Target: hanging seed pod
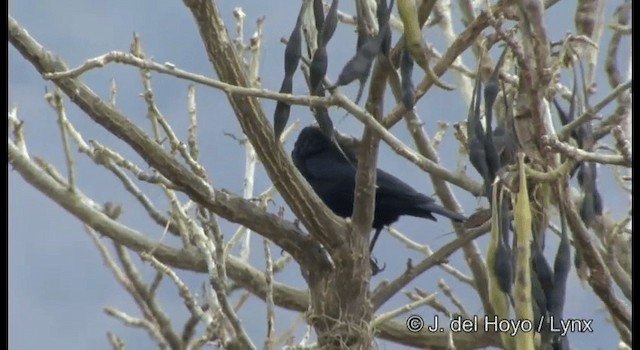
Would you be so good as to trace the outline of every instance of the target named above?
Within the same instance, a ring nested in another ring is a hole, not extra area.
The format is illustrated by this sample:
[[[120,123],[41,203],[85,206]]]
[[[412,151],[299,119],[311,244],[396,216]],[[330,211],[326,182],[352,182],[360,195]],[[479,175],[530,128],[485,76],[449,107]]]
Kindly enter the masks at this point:
[[[493,111],[493,107],[499,91],[499,72],[506,56],[507,48],[505,48],[498,61],[484,89],[485,108],[486,120],[486,125],[484,145],[488,173],[487,174],[488,177],[492,182],[501,166],[499,156],[493,138],[493,128],[492,123]]]
[[[394,1],[392,0],[385,16],[383,16],[385,20],[383,23],[379,23],[379,31],[377,35],[366,39],[363,44],[359,47],[356,53],[344,66],[336,82],[332,88],[347,85],[357,79],[360,83],[359,89],[355,101],[357,105],[362,95],[364,87],[369,75],[374,60],[380,52],[382,42],[386,36],[390,35],[390,30],[388,25],[388,21],[390,14],[390,10],[393,6]],[[380,0],[381,3],[387,0]],[[359,38],[359,41],[364,40]]]
[[[544,294],[545,298],[547,302],[551,299],[551,295],[553,291],[553,272],[546,259],[538,242],[534,240],[531,244],[532,260],[533,271],[537,277],[540,286]],[[543,309],[548,310],[548,306],[549,305],[545,304]]]
[[[412,75],[414,64],[413,58],[412,58],[408,49],[405,45],[401,54],[400,67],[401,82],[402,92],[402,101],[405,106],[408,110],[412,110],[414,106],[415,100],[415,87],[412,81]]]
[[[309,71],[310,95],[318,95],[318,91],[326,74],[328,63],[328,59],[326,49],[327,48],[323,46],[319,46],[314,53],[312,60],[310,64]]]
[[[274,128],[274,133],[276,140],[279,138],[282,132],[286,126],[290,113],[290,104],[280,101],[278,101],[275,109],[273,118]],[[289,76],[284,78],[280,91],[282,93],[291,93],[292,89],[292,77]]]
[[[318,33],[321,31],[324,23],[324,8],[323,1],[321,0],[314,0],[313,3],[313,10],[315,22],[315,26]]]
[[[472,98],[467,117],[467,128],[469,159],[472,165],[480,175],[482,177],[484,185],[484,195],[489,198],[491,198],[491,187],[492,179],[489,178],[488,173],[488,166],[486,160],[486,155],[484,147],[484,141],[485,137],[484,130],[480,122],[480,105],[481,95],[480,91],[481,83],[478,75],[475,82]]]
[[[303,16],[305,9],[305,1],[303,4],[298,15],[295,26],[289,37],[285,50],[284,57],[284,65],[285,75],[282,82],[280,92],[290,94],[292,91],[292,82],[294,74],[298,66],[301,55],[301,28]],[[275,140],[278,140],[288,121],[290,113],[290,105],[285,102],[278,101],[274,113],[273,119]]]
[[[337,16],[338,0],[334,0],[326,17],[322,21],[321,28],[318,33],[318,46],[313,55],[310,65],[309,75],[310,85],[310,94],[313,95],[318,96],[318,91],[326,74],[328,64],[328,60],[326,46],[333,35],[337,26],[338,19]],[[316,16],[316,28],[318,25],[318,20],[319,16],[314,12]]]

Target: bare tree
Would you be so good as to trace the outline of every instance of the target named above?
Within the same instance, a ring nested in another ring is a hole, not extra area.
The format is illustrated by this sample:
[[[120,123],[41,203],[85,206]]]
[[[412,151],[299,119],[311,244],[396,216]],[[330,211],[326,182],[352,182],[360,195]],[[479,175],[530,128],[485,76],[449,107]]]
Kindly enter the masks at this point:
[[[624,190],[631,192],[631,160],[631,70],[619,70],[619,43],[631,33],[630,2],[621,3],[612,19],[604,19],[601,0],[576,2],[575,31],[552,43],[544,23],[545,11],[558,1],[520,1],[478,5],[466,0],[458,2],[464,29],[456,34],[450,0],[396,0],[391,16],[385,18],[387,1],[356,1],[357,15],[341,11],[338,1],[303,0],[293,32],[286,42],[285,69],[289,76],[301,71],[309,82],[310,95],[294,95],[284,82],[279,93],[260,87],[260,65],[264,17],[257,20],[253,37],[243,38],[246,16],[241,8],[234,10],[235,24],[224,23],[215,0],[183,0],[191,13],[218,81],[145,56],[139,36],[135,36],[129,52],[112,51],[71,68],[8,15],[9,42],[54,88],[44,96],[57,117],[67,167],[62,173],[47,160],[30,154],[18,109],[9,110],[8,162],[27,182],[81,221],[114,277],[136,302],[142,318],[109,306],[103,311],[127,325],[143,329],[160,348],[195,349],[212,343],[227,349],[299,347],[372,349],[377,338],[413,347],[440,349],[468,349],[499,347],[508,349],[569,348],[568,340],[548,330],[523,331],[511,338],[506,333],[482,331],[491,317],[541,322],[544,326],[559,326],[552,321],[539,321],[550,315],[562,319],[567,275],[574,255],[576,272],[601,300],[622,343],[631,348],[631,212],[618,223],[603,208],[609,199],[597,189],[596,163],[614,170]],[[405,272],[370,289],[369,239],[374,208],[376,160],[380,141],[430,175],[437,197],[450,210],[461,211],[450,185],[489,199],[490,208],[476,212],[463,224],[452,224],[456,237],[435,252],[390,228],[391,234],[425,257],[420,262],[408,262]],[[365,126],[361,140],[335,134],[341,147],[350,147],[358,156],[354,214],[349,220],[336,216],[321,201],[292,163],[280,144],[293,136],[300,122],[287,123],[290,106],[309,106],[322,130],[334,130],[326,108],[341,107]],[[200,162],[196,85],[224,91],[245,136],[237,139],[244,148],[246,163],[242,196],[219,189]],[[414,106],[434,86],[441,89],[459,89],[469,110],[468,120],[455,124],[453,133],[460,145],[460,164],[469,159],[484,181],[477,182],[462,169],[450,170],[439,164],[438,145],[449,130],[446,124],[430,139]],[[438,285],[442,296],[418,290],[406,292],[407,304],[382,314],[380,308],[422,274],[437,265],[478,295],[485,318],[479,318],[477,332],[423,332],[424,320],[407,314],[426,305],[448,320],[476,320],[443,279]],[[120,222],[121,200],[98,204],[78,187],[77,157],[87,157],[116,177],[164,233],[160,242]],[[98,97],[81,78],[84,73],[116,62],[140,71],[150,124],[137,123],[116,108],[117,85],[113,82],[110,101]],[[188,81],[188,134],[183,138],[155,102],[151,72]],[[334,85],[326,73],[326,45],[338,23],[357,27],[359,48]],[[73,103],[97,124],[126,143],[143,161],[128,159],[108,144],[86,139],[67,117],[65,103]],[[247,333],[238,313],[249,293],[263,299],[267,312],[267,337],[259,340]],[[176,286],[190,317],[182,327],[176,327],[156,296],[157,288],[166,277]],[[339,91],[350,73],[363,84],[370,82],[364,109]],[[298,289],[276,281],[274,276],[293,260],[298,265],[308,288]],[[278,192],[304,227],[268,210],[268,202]],[[440,28],[449,44],[445,53],[438,53],[421,35],[427,27]],[[253,231],[264,240],[265,271],[249,264]],[[303,316],[289,328],[276,332],[277,308],[295,310]],[[207,278],[203,294],[184,284],[180,270],[197,271]],[[544,236],[548,231],[562,237],[553,264],[544,258]],[[610,82],[605,98],[593,102],[596,71],[604,68]],[[273,185],[261,194],[254,194],[256,162],[261,162]],[[145,281],[130,255],[134,253],[158,272],[152,281]],[[392,127],[403,120],[413,138],[415,150],[392,134]],[[170,209],[167,214],[144,192],[150,185],[163,191]],[[447,262],[447,258],[461,248],[471,276]],[[272,124],[259,99],[279,101]],[[473,240],[490,231],[489,246],[484,253]],[[222,232],[219,219],[238,224],[237,232]],[[383,103],[387,86],[398,105],[386,109]],[[478,69],[465,67],[461,55],[469,50]],[[456,87],[440,80],[447,70],[456,73]],[[107,332],[113,349],[126,346],[115,333]],[[294,344],[293,332],[307,324],[306,337]],[[182,244],[164,244],[164,235],[176,236]],[[605,29],[615,32],[608,44],[600,40]],[[601,110],[615,102],[615,112],[603,117]],[[279,259],[272,253],[273,243],[286,253]],[[606,48],[607,60],[599,64],[596,54]],[[506,52],[494,63],[490,49]],[[248,292],[237,298],[231,294],[239,289]],[[560,130],[553,126],[556,119],[562,123]],[[414,61],[421,71],[413,73]]]

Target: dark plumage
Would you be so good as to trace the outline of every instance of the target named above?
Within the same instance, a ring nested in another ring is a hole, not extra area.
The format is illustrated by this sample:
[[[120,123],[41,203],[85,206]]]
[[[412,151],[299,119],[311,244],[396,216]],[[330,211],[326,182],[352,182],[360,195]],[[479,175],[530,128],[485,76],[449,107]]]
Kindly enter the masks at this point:
[[[343,217],[351,217],[353,209],[357,160],[352,154],[349,161],[326,136],[317,127],[306,127],[300,133],[291,154],[295,165],[325,204],[337,215]],[[458,222],[464,221],[466,217],[440,206],[431,198],[416,191],[411,187],[394,176],[377,168],[377,175],[374,218],[372,227],[376,230],[369,249],[373,250],[377,238],[382,228],[395,222],[403,215],[407,215],[425,218],[436,221],[433,213],[439,214]]]

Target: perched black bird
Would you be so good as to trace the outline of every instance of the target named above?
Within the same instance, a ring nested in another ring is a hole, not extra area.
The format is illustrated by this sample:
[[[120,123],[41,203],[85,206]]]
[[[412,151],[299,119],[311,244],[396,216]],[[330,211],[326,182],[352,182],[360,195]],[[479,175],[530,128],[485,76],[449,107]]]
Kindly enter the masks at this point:
[[[306,127],[300,133],[291,154],[295,165],[325,204],[337,215],[343,217],[352,217],[353,210],[357,159],[354,154],[348,154],[349,160],[317,127]],[[458,222],[462,222],[467,219],[462,215],[446,209],[435,203],[433,199],[416,191],[411,187],[394,176],[377,168],[377,175],[374,218],[372,227],[376,230],[370,245],[370,252],[374,248],[377,238],[383,227],[395,222],[403,215],[425,218],[436,221],[432,213],[439,214]]]

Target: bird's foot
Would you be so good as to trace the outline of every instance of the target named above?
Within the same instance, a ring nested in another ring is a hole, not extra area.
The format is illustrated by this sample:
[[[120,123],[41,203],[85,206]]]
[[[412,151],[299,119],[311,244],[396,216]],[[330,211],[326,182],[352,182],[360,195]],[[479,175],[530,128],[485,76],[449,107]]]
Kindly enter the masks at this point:
[[[385,270],[386,266],[386,263],[381,267],[378,266],[378,262],[377,259],[373,258],[370,258],[371,269],[372,271],[372,276],[374,276],[381,272]]]

